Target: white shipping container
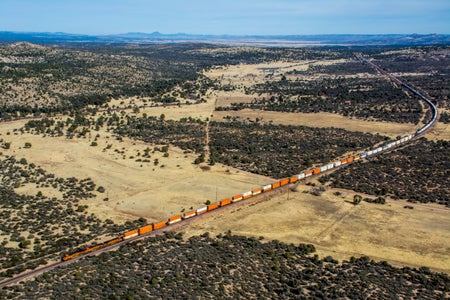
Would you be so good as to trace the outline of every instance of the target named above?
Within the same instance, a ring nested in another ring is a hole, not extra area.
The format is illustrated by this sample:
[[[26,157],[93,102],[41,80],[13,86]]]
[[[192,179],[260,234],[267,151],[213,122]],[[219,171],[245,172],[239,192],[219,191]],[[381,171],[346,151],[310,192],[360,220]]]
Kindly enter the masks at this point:
[[[305,173],[302,173],[298,175],[297,174],[298,180],[305,178]]]
[[[333,169],[331,168],[334,168],[334,165],[332,164],[328,164],[327,166],[326,164],[327,170]]]
[[[252,191],[249,191],[245,192],[242,194],[244,198],[245,197],[252,195]]]
[[[341,161],[336,161],[338,162],[334,162],[334,166],[337,167],[341,165],[342,164]]]
[[[207,206],[199,208],[196,210],[197,214],[203,213],[207,211]]]
[[[265,191],[271,190],[272,185],[271,184],[267,184],[267,185],[262,186],[262,190]]]
[[[321,173],[322,172],[327,170],[327,166],[321,166],[320,169]]]

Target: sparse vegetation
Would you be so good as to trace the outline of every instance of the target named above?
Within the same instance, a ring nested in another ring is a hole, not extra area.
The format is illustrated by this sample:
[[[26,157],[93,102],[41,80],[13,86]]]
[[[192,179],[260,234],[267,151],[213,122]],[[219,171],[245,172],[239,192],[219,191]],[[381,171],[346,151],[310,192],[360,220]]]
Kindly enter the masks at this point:
[[[169,233],[162,236],[150,238],[121,247],[117,250],[86,259],[41,275],[32,280],[2,291],[3,298],[64,298],[75,294],[79,297],[100,299],[113,298],[129,299],[158,298],[218,298],[222,299],[251,298],[283,299],[306,298],[445,298],[449,290],[450,281],[447,275],[433,272],[426,268],[395,268],[385,262],[375,262],[366,257],[353,258],[340,264],[330,256],[321,259],[311,254],[315,251],[314,246],[301,244],[297,246],[273,241],[262,242],[257,239],[226,234],[211,238],[207,233],[184,240],[180,235]]]
[[[435,142],[427,140],[423,138],[395,151],[372,158],[367,163],[359,163],[348,166],[347,168],[338,170],[330,175],[332,186],[347,189],[352,189],[358,192],[375,195],[382,197],[388,196],[394,199],[405,199],[412,202],[435,203],[450,206],[450,187],[448,183],[448,178],[450,178],[450,161],[449,142],[443,140]]]

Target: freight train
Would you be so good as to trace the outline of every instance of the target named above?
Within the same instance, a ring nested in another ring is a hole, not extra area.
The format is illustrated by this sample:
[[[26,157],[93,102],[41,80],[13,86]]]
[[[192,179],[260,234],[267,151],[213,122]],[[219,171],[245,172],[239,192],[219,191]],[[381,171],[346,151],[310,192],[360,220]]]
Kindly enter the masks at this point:
[[[140,228],[125,232],[122,236],[112,239],[102,243],[74,253],[65,255],[62,258],[63,261],[67,261],[76,257],[96,251],[102,248],[116,244],[129,239],[148,234],[152,232],[177,223],[187,219],[192,218],[217,209],[255,196],[264,193],[280,188],[287,185],[327,171],[360,160],[401,145],[422,134],[434,124],[437,118],[437,110],[434,104],[428,99],[416,90],[403,83],[402,85],[427,103],[431,108],[433,115],[431,120],[421,128],[414,133],[381,146],[378,146],[372,149],[364,151],[358,154],[346,157],[324,165],[307,170],[299,174],[273,182],[243,193],[231,197],[209,205],[203,206],[194,210],[185,213],[181,215],[176,215],[160,222],[149,224]]]

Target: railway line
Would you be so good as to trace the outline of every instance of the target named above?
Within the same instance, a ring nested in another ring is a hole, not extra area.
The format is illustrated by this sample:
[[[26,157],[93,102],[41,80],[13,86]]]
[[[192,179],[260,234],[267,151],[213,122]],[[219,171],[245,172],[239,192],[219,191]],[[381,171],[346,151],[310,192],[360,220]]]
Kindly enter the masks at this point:
[[[359,60],[370,65],[393,82],[412,93],[423,101],[429,106],[432,113],[432,119],[415,132],[396,140],[383,145],[348,156],[342,159],[338,159],[327,164],[313,168],[287,178],[281,179],[239,194],[179,215],[129,231],[118,237],[80,251],[64,255],[61,261],[56,262],[37,269],[26,272],[12,278],[0,282],[0,287],[8,286],[28,278],[61,266],[67,265],[88,256],[97,255],[101,253],[106,252],[130,242],[145,238],[169,230],[174,230],[181,224],[185,225],[202,216],[212,211],[218,211],[229,205],[238,205],[239,202],[252,198],[256,200],[263,194],[272,193],[286,188],[291,184],[296,184],[304,180],[309,177],[315,176],[328,171],[343,167],[356,161],[402,146],[412,140],[421,136],[425,133],[436,123],[438,112],[436,107],[431,100],[415,89],[387,72],[363,56],[360,52],[355,55]]]

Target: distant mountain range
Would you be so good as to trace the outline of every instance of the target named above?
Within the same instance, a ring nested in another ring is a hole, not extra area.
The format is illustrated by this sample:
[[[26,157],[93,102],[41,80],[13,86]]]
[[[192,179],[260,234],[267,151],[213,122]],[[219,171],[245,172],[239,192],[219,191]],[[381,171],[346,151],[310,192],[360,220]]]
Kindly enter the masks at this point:
[[[67,43],[137,43],[142,44],[163,43],[198,42],[209,43],[239,45],[293,46],[316,45],[349,45],[353,46],[364,45],[427,45],[450,44],[450,35],[436,34],[413,34],[409,35],[401,34],[369,34],[365,35],[343,34],[319,35],[248,35],[244,36],[230,35],[196,35],[180,33],[174,34],[162,34],[158,32],[148,33],[131,32],[131,33],[107,35],[90,35],[72,34],[57,32],[53,33],[45,32],[20,32],[0,31],[0,43],[23,42],[42,43],[46,44]]]

